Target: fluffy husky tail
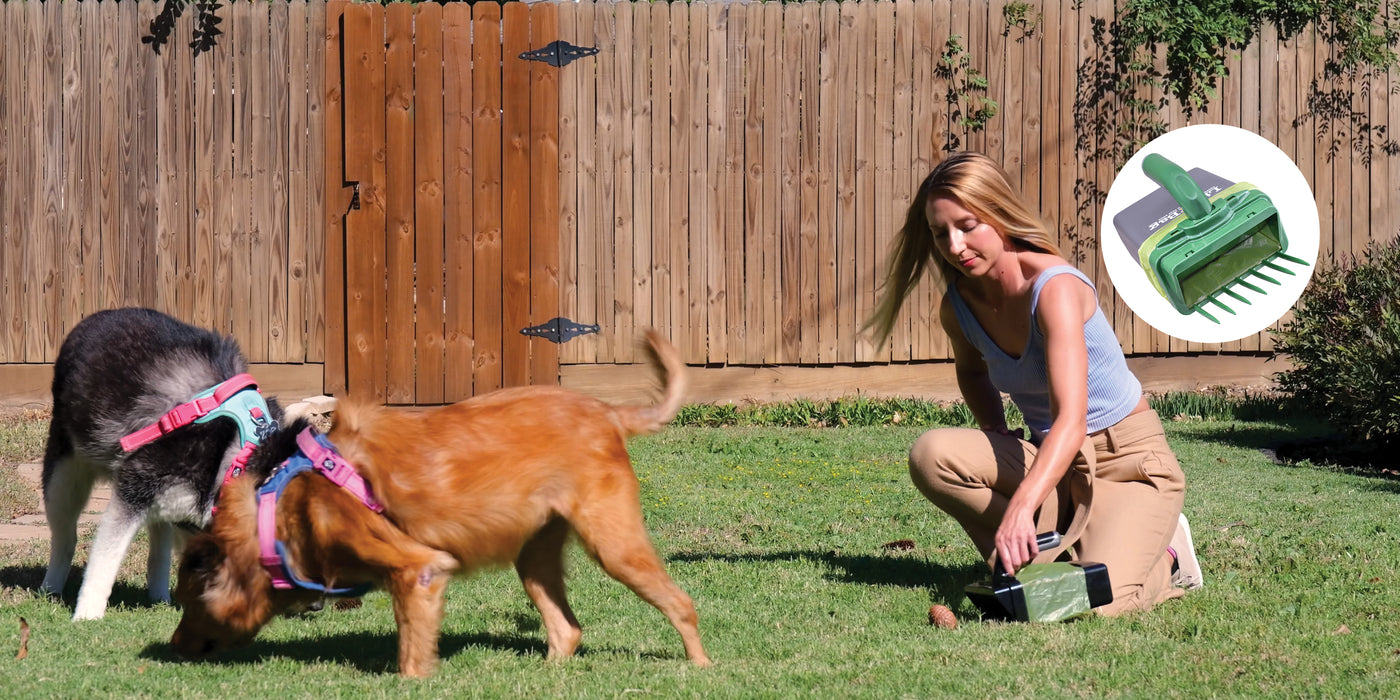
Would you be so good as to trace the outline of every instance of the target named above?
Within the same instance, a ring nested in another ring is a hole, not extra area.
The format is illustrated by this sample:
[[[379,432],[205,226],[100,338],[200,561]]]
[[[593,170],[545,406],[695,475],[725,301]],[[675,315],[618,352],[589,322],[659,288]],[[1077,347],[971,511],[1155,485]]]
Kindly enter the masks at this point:
[[[653,328],[645,333],[646,347],[650,361],[662,383],[663,395],[660,403],[647,407],[615,407],[614,411],[619,423],[629,437],[657,432],[675,418],[681,407],[686,389],[685,366],[676,349]]]

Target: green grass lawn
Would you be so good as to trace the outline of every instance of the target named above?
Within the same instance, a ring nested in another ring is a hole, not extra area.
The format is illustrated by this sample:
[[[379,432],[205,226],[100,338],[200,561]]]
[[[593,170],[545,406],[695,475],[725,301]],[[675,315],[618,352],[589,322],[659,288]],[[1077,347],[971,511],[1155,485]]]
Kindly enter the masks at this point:
[[[1400,618],[1395,591],[1400,575],[1400,481],[1315,467],[1275,465],[1258,449],[1304,429],[1284,422],[1174,421],[1167,430],[1188,477],[1187,506],[1206,576],[1206,588],[1141,615],[1044,625],[983,623],[960,591],[986,571],[960,529],[917,494],[906,474],[905,451],[923,428],[893,426],[832,428],[676,427],[631,444],[650,530],[672,576],[695,598],[713,669],[693,669],[666,620],[572,549],[570,594],[585,631],[578,657],[562,663],[545,663],[543,630],[512,570],[489,571],[454,583],[449,592],[439,673],[426,681],[396,678],[394,620],[386,594],[371,593],[359,609],[327,611],[271,623],[252,647],[202,663],[181,663],[167,647],[179,611],[144,605],[144,543],[135,544],[105,620],[74,625],[68,620],[81,571],[76,569],[63,605],[35,595],[47,559],[46,545],[0,547],[0,697],[792,697],[1202,697],[1211,696],[1400,697]],[[951,632],[928,625],[931,603],[947,603],[962,622]],[[28,658],[16,661],[21,616],[32,626]],[[913,539],[912,551],[885,550],[883,543]]]

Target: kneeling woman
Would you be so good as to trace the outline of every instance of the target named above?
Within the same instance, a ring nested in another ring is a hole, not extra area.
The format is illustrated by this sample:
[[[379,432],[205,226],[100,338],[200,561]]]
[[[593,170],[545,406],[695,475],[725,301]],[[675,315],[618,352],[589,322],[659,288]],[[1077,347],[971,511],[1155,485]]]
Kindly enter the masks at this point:
[[[1017,197],[1000,168],[984,155],[967,152],[949,156],[922,182],[895,242],[881,304],[867,326],[886,339],[908,295],[927,270],[947,285],[939,316],[954,351],[958,388],[982,429],[934,429],[918,438],[909,457],[912,480],[923,494],[962,525],[989,564],[998,559],[1012,573],[1030,562],[1051,560],[1072,544],[1077,559],[1106,564],[1115,600],[1097,610],[1109,616],[1147,608],[1202,584],[1183,511],[1184,475],[1166,440],[1158,417],[1148,404],[1100,307],[1091,281],[1061,257],[1045,224]],[[1006,392],[1022,411],[1031,433],[1029,442],[1007,430],[1000,392]],[[1035,535],[1051,529],[1065,534],[1064,546],[1051,551],[1038,551]]]

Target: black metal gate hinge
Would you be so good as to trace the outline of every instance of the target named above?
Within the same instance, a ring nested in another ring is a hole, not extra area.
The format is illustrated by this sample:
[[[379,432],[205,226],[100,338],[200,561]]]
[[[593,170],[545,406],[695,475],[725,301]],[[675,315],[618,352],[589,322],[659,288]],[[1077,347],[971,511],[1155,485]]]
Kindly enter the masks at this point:
[[[520,54],[520,59],[542,61],[556,67],[561,67],[577,59],[597,54],[599,50],[595,47],[579,47],[562,40],[556,40],[541,48]]]
[[[520,333],[529,336],[538,337],[559,344],[581,335],[598,333],[601,327],[596,324],[581,324],[562,317],[556,317],[539,325],[521,329]]]

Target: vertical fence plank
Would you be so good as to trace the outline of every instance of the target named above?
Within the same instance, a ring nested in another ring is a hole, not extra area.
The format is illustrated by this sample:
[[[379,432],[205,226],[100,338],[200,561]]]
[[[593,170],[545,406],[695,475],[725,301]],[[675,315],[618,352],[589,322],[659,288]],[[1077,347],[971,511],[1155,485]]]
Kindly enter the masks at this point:
[[[920,148],[927,154],[917,174],[919,185],[943,157],[940,150],[945,140],[944,136],[952,127],[946,103],[939,99],[947,86],[932,69],[950,32],[951,22],[951,2],[947,0],[933,0],[930,21],[931,34],[924,34],[927,47],[921,51],[920,64],[928,62],[929,74],[924,83],[929,91],[927,109],[934,115],[927,122],[930,133],[920,138]],[[922,293],[916,292],[922,307],[915,305],[923,322],[920,334],[925,350],[915,356],[920,359],[942,359],[950,357],[946,335],[943,331],[939,319],[942,295],[939,283],[926,277],[921,283]]]
[[[414,180],[414,237],[416,268],[415,299],[415,402],[427,404],[444,403],[444,204],[443,195],[444,173],[444,127],[442,6],[433,3],[415,5],[414,51],[415,55],[414,96]]]
[[[329,0],[325,5],[322,46],[325,71],[323,91],[323,142],[325,147],[324,182],[324,300],[324,389],[332,394],[344,394],[348,388],[346,307],[349,291],[346,276],[346,219],[353,192],[347,187],[350,143],[345,137],[342,50],[343,45],[345,66],[352,65],[354,58],[348,36],[342,36],[344,13],[350,4],[345,0]]]
[[[1004,16],[1005,0],[989,0],[984,4],[974,5],[971,12],[974,19],[967,47],[974,63],[984,65],[977,67],[988,80],[987,97],[997,102],[999,107],[995,115],[988,119],[982,131],[983,143],[979,148],[1006,171],[1011,185],[1016,190],[1021,190],[1021,172],[1009,168],[1005,146],[1005,132],[1011,126],[1008,111],[1013,82],[1006,73],[1011,61],[1007,54],[1010,49]]]
[[[821,315],[818,324],[818,362],[833,363],[838,360],[836,325],[838,313],[838,260],[837,255],[839,198],[838,157],[837,143],[839,103],[847,97],[839,92],[838,78],[840,52],[839,33],[840,25],[839,2],[824,1],[819,4],[818,104],[819,108],[817,131],[818,243],[818,303]]]
[[[249,91],[248,114],[249,142],[248,161],[242,173],[248,178],[249,206],[248,231],[249,279],[259,281],[249,285],[251,302],[246,336],[240,336],[250,362],[266,362],[269,358],[271,289],[265,281],[271,277],[270,261],[272,229],[272,165],[274,146],[272,131],[272,101],[270,92],[272,44],[270,31],[271,3],[251,3],[249,13],[250,54],[247,58],[248,80],[244,87]]]
[[[502,180],[501,57],[500,33],[501,25],[501,6],[487,3],[473,6],[473,108],[474,203],[475,233],[473,257],[474,267],[474,285],[475,389],[478,394],[503,386],[502,365]]]
[[[781,41],[774,51],[778,58],[778,90],[776,96],[780,118],[779,141],[781,168],[778,186],[777,245],[773,285],[781,299],[781,310],[775,317],[776,327],[772,328],[775,362],[794,363],[800,360],[804,281],[802,261],[802,208],[800,100],[804,66],[802,52],[803,30],[801,4],[780,5],[773,21],[777,26],[774,32]]]
[[[821,83],[820,4],[815,0],[804,0],[789,17],[785,30],[796,34],[797,54],[793,69],[800,72],[801,78],[791,99],[800,100],[801,107],[796,116],[799,145],[797,184],[799,209],[796,220],[789,224],[795,231],[795,267],[786,267],[790,259],[785,258],[785,269],[792,270],[784,283],[798,287],[796,355],[792,360],[813,365],[819,361],[819,338],[820,318],[824,312],[820,304],[819,203],[820,189],[819,134],[820,90]],[[800,275],[800,283],[793,283],[792,275]]]
[[[612,56],[616,81],[616,150],[612,161],[615,165],[613,223],[614,227],[613,248],[606,253],[613,261],[613,343],[610,354],[615,362],[624,363],[632,361],[636,301],[633,252],[636,221],[633,175],[636,166],[635,153],[634,74],[639,68],[633,54],[634,44],[632,3],[618,3],[608,9],[614,13],[615,40]]]
[[[211,145],[208,160],[211,169],[210,244],[210,281],[208,294],[213,306],[205,325],[222,333],[231,332],[234,301],[232,264],[234,213],[234,176],[232,155],[234,134],[233,69],[235,51],[233,23],[225,16],[226,41],[221,42],[205,55],[210,64],[211,76],[209,118],[206,124]]]
[[[313,197],[310,185],[311,152],[307,146],[312,143],[311,124],[313,118],[311,96],[320,91],[311,87],[311,73],[323,70],[322,62],[309,60],[308,44],[324,40],[308,22],[306,0],[289,0],[286,21],[287,58],[285,75],[280,77],[287,85],[286,137],[286,183],[287,209],[285,232],[285,273],[286,285],[282,342],[274,356],[282,362],[307,362],[306,340],[308,332],[305,301],[307,297],[313,222],[319,219],[307,205]]]
[[[328,279],[327,242],[329,227],[326,212],[331,210],[326,173],[339,170],[339,149],[334,160],[330,150],[321,147],[326,141],[327,122],[332,118],[327,105],[327,82],[330,73],[320,69],[328,62],[327,41],[327,20],[332,11],[324,0],[307,0],[307,68],[308,72],[306,166],[307,191],[304,205],[308,224],[304,292],[301,297],[303,325],[305,329],[305,355],[307,363],[326,362],[326,314],[331,305],[330,295],[341,295],[342,287],[331,287]],[[338,61],[338,49],[330,58]]]
[[[251,285],[244,287],[239,281],[252,278],[251,264],[250,226],[252,189],[251,152],[252,132],[250,58],[250,46],[256,39],[252,36],[251,3],[236,3],[228,6],[229,39],[233,50],[230,57],[233,92],[231,100],[233,157],[231,164],[232,200],[230,204],[232,221],[230,258],[231,292],[230,327],[224,330],[240,340],[249,336],[251,329]],[[252,347],[244,347],[243,352],[251,359],[257,355]]]
[[[730,251],[740,259],[729,261],[740,276],[732,278],[727,286],[727,293],[741,298],[744,332],[743,352],[736,360],[747,365],[763,363],[763,308],[773,300],[764,298],[760,283],[763,277],[763,250],[767,222],[762,211],[765,203],[764,138],[764,84],[770,72],[764,53],[763,4],[744,6],[745,31],[742,38],[744,55],[742,64],[734,67],[743,82],[743,147],[738,170],[742,178],[741,200],[743,215],[738,233],[739,245]]]
[[[630,83],[627,118],[631,131],[625,142],[630,144],[630,159],[624,158],[623,165],[631,164],[630,177],[619,177],[620,192],[630,192],[630,242],[626,243],[619,237],[618,257],[630,259],[630,274],[619,278],[619,291],[625,279],[629,291],[623,296],[631,311],[630,319],[619,334],[619,350],[629,363],[634,358],[640,329],[652,324],[652,229],[652,176],[654,164],[651,139],[652,92],[649,85],[651,56],[649,3],[629,3],[625,11],[630,23],[629,36],[621,53],[627,54],[631,62],[626,74]],[[624,40],[620,30],[619,41]]]
[[[781,142],[782,133],[781,98],[782,80],[779,69],[781,57],[781,24],[783,5],[779,3],[766,3],[761,6],[762,35],[760,60],[749,65],[762,65],[765,73],[760,98],[763,122],[760,168],[762,179],[759,220],[761,225],[750,233],[749,239],[759,245],[752,251],[761,256],[761,284],[756,280],[749,280],[747,293],[758,292],[761,303],[759,321],[760,333],[755,339],[760,361],[766,364],[778,362],[781,348],[781,329],[779,321],[783,299],[779,282],[781,254],[779,188],[782,183]]]
[[[85,107],[89,90],[83,64],[85,51],[83,13],[80,3],[62,3],[60,8],[61,86],[61,112],[63,116],[61,139],[63,158],[61,194],[64,212],[59,232],[62,243],[56,263],[60,281],[56,293],[62,296],[57,326],[53,330],[56,336],[51,350],[55,355],[63,334],[82,318],[84,285],[83,230],[85,217],[90,202],[84,191],[87,174],[87,158],[85,121],[88,113]],[[0,37],[4,26],[0,25]]]
[[[502,378],[503,386],[521,386],[529,383],[529,362],[530,340],[519,331],[534,322],[529,313],[530,291],[530,223],[532,204],[530,160],[530,64],[518,56],[530,48],[529,23],[529,7],[523,3],[508,3],[503,6],[502,84],[501,189],[501,279],[502,283],[501,350]]]
[[[690,272],[691,217],[689,196],[690,164],[693,131],[691,127],[695,108],[692,99],[690,29],[690,8],[684,4],[662,4],[666,9],[668,34],[665,38],[667,54],[668,83],[670,96],[669,117],[669,220],[663,224],[669,229],[671,241],[668,272],[670,283],[670,337],[685,360],[689,361],[696,326],[692,314],[699,291]]]
[[[725,66],[724,85],[730,99],[725,103],[721,185],[724,224],[723,291],[726,309],[728,345],[726,355],[721,360],[737,364],[745,362],[748,349],[748,334],[755,330],[748,327],[745,305],[744,260],[745,231],[744,227],[745,145],[745,86],[744,71],[747,61],[754,59],[746,53],[747,26],[753,21],[749,16],[750,5],[732,4],[728,8],[728,29],[725,52],[729,59]]]
[[[42,55],[45,23],[42,3],[22,3],[23,21],[21,31],[10,40],[21,45],[23,60],[23,89],[15,98],[22,103],[20,136],[25,142],[20,158],[15,222],[21,235],[13,236],[13,269],[17,274],[5,276],[7,280],[19,280],[17,300],[11,310],[10,330],[13,360],[27,362],[42,335],[41,294],[37,288],[42,267],[36,247],[40,242],[37,237],[27,234],[43,224],[38,207],[34,206],[43,196],[43,165],[45,154],[43,131],[44,63],[35,57]],[[28,332],[33,325],[29,319],[37,319],[40,333]]]
[[[648,75],[644,77],[651,100],[651,130],[647,136],[650,141],[651,167],[647,177],[650,187],[651,216],[640,239],[649,240],[649,254],[648,264],[649,292],[648,306],[651,310],[647,324],[674,342],[675,334],[672,324],[672,299],[679,295],[673,284],[671,270],[671,239],[673,234],[671,218],[671,142],[674,138],[671,127],[670,48],[670,12],[667,2],[640,6],[646,9],[650,58]]]
[[[12,39],[0,47],[0,177],[5,185],[0,187],[0,275],[8,272],[7,265],[10,259],[9,242],[17,238],[20,227],[12,223],[14,196],[12,190],[18,161],[14,139],[10,136],[18,127],[19,122],[12,111],[16,96],[23,93],[14,77],[15,68],[22,45]],[[10,337],[8,330],[9,312],[13,305],[12,284],[0,284],[0,336]],[[18,5],[0,4],[0,36],[8,36],[12,26],[10,18],[18,15]],[[0,337],[0,362],[10,361],[11,357],[6,339]],[[7,274],[4,279],[11,280],[16,278]]]
[[[175,56],[180,50],[164,51],[157,61],[158,71],[156,75],[158,100],[155,104],[157,135],[156,145],[158,173],[156,199],[157,229],[152,233],[156,238],[155,274],[158,280],[155,290],[155,308],[168,312],[175,312],[177,266],[179,262],[174,253],[176,237],[184,238],[184,230],[178,230],[174,218],[181,201],[177,193],[178,182],[175,141],[178,137],[176,116],[179,112],[177,92],[180,83]]]
[[[26,237],[30,263],[28,317],[26,325],[26,361],[42,362],[55,356],[61,329],[61,281],[59,269],[62,264],[62,238],[54,235],[35,236],[33,232],[53,232],[65,227],[66,209],[61,207],[63,179],[62,102],[62,63],[59,49],[62,26],[59,3],[43,3],[37,32],[32,35],[38,43],[29,58],[37,65],[39,93],[34,97],[39,123],[35,125],[40,152],[34,162],[36,199],[31,204],[31,234]]]
[[[708,248],[713,220],[708,198],[711,187],[708,155],[710,151],[709,107],[712,102],[708,94],[710,73],[708,69],[710,38],[720,30],[711,27],[707,19],[718,15],[709,4],[702,0],[685,11],[690,23],[688,28],[689,56],[688,92],[689,122],[680,126],[689,129],[689,145],[687,182],[688,190],[686,220],[688,224],[689,314],[690,341],[682,350],[687,363],[703,363],[709,358],[709,313],[711,309],[711,253]],[[672,5],[673,13],[678,12],[676,5]]]
[[[529,317],[533,325],[559,316],[560,238],[559,219],[553,215],[560,207],[558,140],[560,69],[536,61],[530,63],[530,94],[531,102],[530,165],[532,198],[542,215],[531,216],[530,239],[530,304]],[[559,345],[542,339],[530,339],[530,380],[531,384],[554,385],[559,382]],[[528,18],[530,25],[529,47],[533,49],[545,46],[559,38],[556,4],[532,5]]]
[[[193,318],[196,302],[193,266],[195,211],[194,201],[197,134],[194,118],[196,84],[193,52],[182,45],[164,60],[175,62],[176,97],[175,158],[178,168],[173,184],[180,201],[174,218],[176,270],[175,316],[187,320]],[[191,36],[195,25],[195,13],[186,11],[178,20],[175,29],[177,36]]]
[[[899,212],[911,200],[910,165],[914,158],[914,147],[912,139],[914,50],[915,4],[912,0],[898,0],[889,11],[893,31],[892,86],[891,139],[889,168],[891,180],[888,204],[877,207],[877,245],[873,261],[877,299],[885,280],[884,275],[895,232],[900,224]],[[886,349],[880,357],[899,361],[908,361],[911,356],[911,324],[915,318],[913,304],[906,304],[890,339],[871,338],[876,344],[884,342]]]
[[[30,131],[39,120],[28,114],[28,72],[31,65],[25,39],[28,35],[32,16],[26,4],[7,5],[5,9],[8,17],[7,35],[10,39],[5,44],[7,81],[5,118],[7,159],[6,170],[6,234],[0,254],[3,259],[3,280],[25,280],[23,241],[29,223],[27,204],[32,198],[30,175],[36,146]],[[24,288],[22,282],[4,284],[3,306],[0,311],[0,360],[7,362],[24,362]],[[115,36],[115,27],[107,30]]]
[[[1388,136],[1393,140],[1400,140],[1400,66],[1391,65],[1388,70],[1387,108],[1385,114]],[[1388,242],[1400,237],[1400,205],[1395,198],[1382,193],[1373,193],[1373,196],[1379,196],[1386,200],[1388,208],[1388,215],[1386,225],[1374,238],[1379,242]],[[1384,159],[1388,167],[1389,188],[1391,192],[1400,191],[1400,157],[1389,156]],[[1400,12],[1400,3],[1395,0],[1388,0],[1389,10],[1393,13]]]
[[[445,266],[444,375],[443,401],[456,401],[472,396],[474,376],[474,291],[473,228],[475,223],[473,178],[474,158],[473,140],[474,128],[471,62],[471,6],[464,3],[449,3],[443,6],[444,150],[444,250]]]
[[[728,64],[731,57],[728,41],[732,4],[712,2],[704,6],[709,30],[706,45],[708,60],[704,63],[708,68],[704,82],[708,89],[708,108],[706,116],[706,136],[696,142],[705,144],[705,168],[706,176],[704,205],[708,220],[702,228],[707,234],[707,361],[723,362],[728,356],[730,336],[728,299],[725,288],[726,277],[727,215],[724,204],[728,195],[725,151],[728,138]]]
[[[1041,0],[1031,0],[1026,10],[1031,28],[1025,29],[1008,27],[1014,40],[1009,46],[1014,60],[1008,60],[1008,75],[1021,74],[1021,91],[1009,97],[1007,140],[1007,165],[1020,171],[1022,177],[1020,190],[1038,213],[1046,211],[1039,197],[1039,184],[1041,180],[1040,123],[1043,116],[1040,112],[1042,69],[1041,61],[1044,37],[1041,27],[1045,18]]]
[[[264,122],[267,133],[263,198],[260,207],[264,212],[262,237],[263,251],[260,257],[265,268],[267,284],[255,284],[255,288],[266,289],[266,316],[267,360],[271,362],[287,362],[301,359],[289,356],[289,234],[289,162],[290,114],[289,77],[291,71],[289,45],[289,1],[269,2],[267,79],[263,84],[268,96]]]
[[[857,71],[861,50],[857,30],[857,5],[850,3],[838,3],[839,27],[836,37],[840,58],[837,63],[834,99],[837,114],[835,126],[829,133],[836,143],[836,237],[835,256],[837,263],[836,283],[837,287],[835,327],[836,361],[846,363],[856,361],[854,340],[849,333],[855,324],[858,285],[854,275],[858,253],[856,249],[857,208],[856,136],[859,126],[857,120],[859,85]]]
[[[82,188],[73,195],[81,200],[82,220],[81,247],[83,304],[79,315],[87,315],[103,308],[103,273],[101,213],[102,189],[102,147],[104,114],[102,109],[101,62],[103,26],[98,3],[75,3],[81,14],[81,58],[78,89],[80,96],[79,105],[72,113],[80,120],[75,130],[81,143],[81,157],[78,168]]]
[[[561,234],[559,242],[559,314],[579,322],[578,251],[580,230],[578,192],[581,181],[578,170],[579,144],[578,137],[579,121],[587,121],[587,116],[578,109],[580,75],[590,72],[595,59],[571,64],[571,69],[558,75],[558,144],[559,176],[557,185],[560,199],[559,219],[558,224]],[[557,30],[560,39],[581,46],[576,24],[577,12],[580,3],[560,3],[555,14]],[[577,362],[578,350],[584,343],[571,342],[558,347],[558,358],[562,363]]]
[[[117,21],[119,29],[118,50],[123,71],[117,78],[123,87],[118,97],[122,117],[121,124],[126,125],[119,138],[118,195],[122,200],[120,232],[122,247],[111,251],[116,258],[113,262],[122,266],[124,285],[120,291],[122,303],[126,305],[141,305],[145,303],[141,295],[141,265],[145,256],[144,228],[141,215],[138,151],[142,144],[144,121],[143,76],[140,70],[139,49],[130,41],[122,41],[119,37],[130,37],[138,30],[137,3],[118,4],[122,8]]]
[[[385,226],[385,268],[387,277],[385,366],[386,365],[386,401],[397,404],[412,403],[415,389],[414,362],[414,165],[415,120],[413,110],[414,76],[414,58],[413,5],[406,3],[390,3],[385,6],[386,34],[385,101],[383,106],[385,125]]]
[[[599,49],[593,109],[597,120],[592,130],[596,143],[596,153],[592,162],[596,179],[591,205],[592,230],[588,236],[592,242],[591,259],[596,291],[596,323],[600,329],[595,341],[596,353],[592,358],[598,362],[614,362],[618,360],[614,348],[618,335],[614,310],[620,293],[616,288],[614,239],[618,228],[614,209],[617,178],[616,164],[623,116],[615,86],[620,82],[615,55],[619,50],[615,16],[620,6],[616,1],[592,4],[595,46]]]
[[[602,330],[605,326],[611,333],[611,319],[604,321],[602,309],[605,281],[599,267],[600,242],[607,232],[606,217],[600,210],[603,171],[599,163],[603,147],[611,142],[597,135],[605,132],[603,126],[605,97],[598,89],[604,70],[610,70],[611,62],[603,59],[601,53],[597,59],[584,62],[574,73],[580,118],[577,122],[578,162],[580,189],[578,200],[577,276],[579,320],[598,324],[600,332],[585,336],[570,344],[579,346],[572,350],[574,359],[580,362],[594,362],[599,357],[607,337]],[[577,4],[576,36],[588,45],[603,49],[604,37],[596,4],[591,2]]]
[[[1314,155],[1313,162],[1315,177],[1313,186],[1318,205],[1320,229],[1320,258],[1337,260],[1344,253],[1336,244],[1334,237],[1333,212],[1334,208],[1332,162],[1328,147],[1334,126],[1328,117],[1314,110],[1309,126],[1311,130],[1308,141]],[[1307,29],[1312,35],[1313,80],[1309,90],[1323,89],[1327,86],[1321,78],[1331,50],[1316,28]]]
[[[880,28],[883,23],[877,10],[883,6],[877,2],[867,11],[856,5],[855,35],[858,56],[856,90],[854,187],[855,195],[853,238],[854,266],[854,315],[848,322],[842,324],[841,332],[854,347],[854,358],[857,362],[877,360],[873,345],[858,335],[859,325],[874,311],[874,265],[876,245],[876,201],[886,202],[877,196],[887,191],[876,169],[880,154],[876,146],[881,130],[889,118],[878,107],[881,87],[884,83],[880,64],[890,52],[882,50]]]
[[[344,95],[346,156],[345,179],[358,184],[360,207],[346,215],[346,264],[347,390],[350,395],[381,401],[386,399],[383,361],[385,294],[383,290],[386,207],[385,162],[373,156],[384,148],[386,136],[384,106],[386,77],[383,9],[377,5],[349,5],[344,9],[345,71],[363,76],[362,80],[347,81]]]

